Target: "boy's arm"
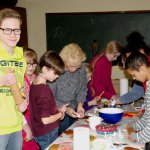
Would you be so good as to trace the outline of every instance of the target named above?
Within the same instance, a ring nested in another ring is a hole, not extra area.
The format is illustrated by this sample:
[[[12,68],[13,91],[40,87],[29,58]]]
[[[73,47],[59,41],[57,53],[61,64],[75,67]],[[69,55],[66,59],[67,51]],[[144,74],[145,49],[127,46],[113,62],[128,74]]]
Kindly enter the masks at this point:
[[[49,117],[45,117],[41,118],[44,125],[45,124],[49,124],[54,122],[60,119],[61,121],[63,119],[66,111],[69,104],[67,104],[63,105],[60,109],[59,107],[59,112],[58,113],[54,115],[50,115]]]
[[[137,121],[135,122],[131,125],[134,129],[136,131],[140,131],[144,129],[146,125],[145,121],[146,119],[146,115],[145,114],[141,117],[143,118],[141,118]]]
[[[22,103],[19,105],[17,105],[17,107],[18,111],[23,112],[27,109],[27,104],[28,106],[27,100],[24,99]]]
[[[136,100],[137,100],[143,96],[144,96],[144,91],[143,87],[135,83],[134,84],[132,90],[127,93],[123,95],[119,98],[119,102],[120,104],[124,104],[132,102]]]
[[[135,129],[139,129],[141,130],[137,133],[135,133],[131,134],[131,137],[135,137],[136,138],[138,142],[142,143],[146,143],[150,141],[150,106],[149,108],[150,104],[150,82],[148,82],[147,86],[147,90],[146,90],[144,102],[145,104],[145,112],[141,119],[139,120],[135,123],[134,122],[134,127]]]
[[[54,115],[50,115],[49,117],[45,117],[41,118],[41,119],[44,125],[45,124],[49,124],[54,122],[60,119],[64,116],[63,112],[60,112]]]
[[[53,107],[52,109],[48,106],[54,107],[57,107],[53,105],[56,104],[52,101],[54,101],[53,97],[53,93],[51,91],[50,93],[49,87],[44,88],[46,89],[42,89],[46,92],[41,93],[40,97],[36,100],[38,105],[38,108],[41,112],[41,120],[43,123],[44,124],[49,124],[54,122],[60,119],[64,116],[64,114],[60,109],[60,113],[59,111],[58,113],[57,108],[54,109]],[[54,110],[57,112],[55,112],[51,111]]]
[[[0,77],[0,87],[6,86],[10,86],[16,82],[16,77],[14,73],[8,73],[10,74],[6,74]]]
[[[24,116],[23,117],[23,130],[25,131],[26,135],[25,139],[23,140],[29,141],[33,139],[32,132],[29,125],[28,124]]]
[[[141,143],[146,143],[150,141],[150,121],[149,121],[146,123],[142,121],[144,119],[142,116],[143,119],[139,121],[137,122],[133,125],[134,129],[139,129],[137,130],[141,129],[140,130],[139,132],[132,132],[130,136],[128,137],[132,140],[134,140]]]

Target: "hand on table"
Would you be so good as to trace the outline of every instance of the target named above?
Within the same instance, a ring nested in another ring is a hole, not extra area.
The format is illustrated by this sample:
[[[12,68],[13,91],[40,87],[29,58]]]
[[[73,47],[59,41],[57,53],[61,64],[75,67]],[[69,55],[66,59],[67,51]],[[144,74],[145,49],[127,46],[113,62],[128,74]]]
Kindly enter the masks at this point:
[[[70,104],[64,104],[63,106],[59,108],[59,110],[62,114],[61,121],[64,117],[65,115],[65,111],[66,112],[69,105]]]
[[[66,113],[70,116],[74,118],[77,118],[78,114],[79,113],[75,112],[75,110],[70,107],[68,107]]]
[[[84,113],[85,111],[81,103],[79,103],[77,109],[78,116],[76,117],[81,118],[85,117],[84,116]]]

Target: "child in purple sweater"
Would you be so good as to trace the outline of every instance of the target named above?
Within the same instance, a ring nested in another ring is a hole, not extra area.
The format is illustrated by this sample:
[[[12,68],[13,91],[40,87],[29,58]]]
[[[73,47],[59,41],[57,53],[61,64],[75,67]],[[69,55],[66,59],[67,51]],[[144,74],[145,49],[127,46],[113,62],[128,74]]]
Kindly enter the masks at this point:
[[[101,98],[100,96],[97,96],[93,99],[90,93],[89,88],[88,86],[88,90],[86,100],[84,103],[84,106],[83,106],[85,110],[86,111],[90,110],[94,105],[97,105]],[[92,76],[93,70],[92,66],[88,63],[85,63],[85,68],[86,68],[88,83],[90,81]]]

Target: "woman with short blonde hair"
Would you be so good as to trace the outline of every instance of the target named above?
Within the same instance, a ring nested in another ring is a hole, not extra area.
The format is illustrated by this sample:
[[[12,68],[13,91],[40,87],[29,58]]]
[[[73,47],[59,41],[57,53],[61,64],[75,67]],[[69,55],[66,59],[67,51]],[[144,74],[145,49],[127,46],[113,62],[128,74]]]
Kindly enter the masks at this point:
[[[67,45],[61,50],[60,55],[66,65],[75,66],[77,66],[81,65],[82,62],[86,60],[86,56],[85,53],[84,53],[79,45],[75,43],[72,43]]]
[[[83,107],[84,101],[86,100],[87,90],[87,75],[85,67],[86,66],[81,63],[86,59],[86,55],[85,54],[79,45],[75,43],[72,43],[67,45],[61,50],[60,55],[63,60],[65,64],[65,72],[64,74],[60,76],[60,78],[55,81],[56,82],[50,84],[50,86],[54,94],[56,102],[58,107],[60,107],[65,104],[69,103],[69,106],[67,110],[66,114],[64,118],[65,119],[60,122],[59,134],[60,134],[70,126],[78,117],[82,118],[84,115],[84,111],[85,111]]]

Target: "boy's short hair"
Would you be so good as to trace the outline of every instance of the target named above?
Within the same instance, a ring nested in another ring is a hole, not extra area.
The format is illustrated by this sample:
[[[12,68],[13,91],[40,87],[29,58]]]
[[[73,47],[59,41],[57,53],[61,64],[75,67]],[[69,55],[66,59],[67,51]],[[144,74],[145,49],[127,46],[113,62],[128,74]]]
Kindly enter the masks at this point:
[[[20,20],[20,26],[22,23],[22,21],[20,13],[15,10],[9,8],[5,8],[5,9],[0,10],[0,26],[2,22],[2,21],[7,18],[16,18]]]
[[[133,52],[135,53],[131,53],[127,59],[125,63],[125,69],[136,70],[134,71],[139,71],[139,70],[142,65],[146,65],[148,68],[150,65],[150,64],[148,60],[148,57],[142,53],[138,52]]]
[[[86,56],[85,54],[79,45],[75,43],[72,43],[67,45],[61,50],[60,55],[63,60],[65,64],[73,66],[77,66],[81,65],[82,62],[86,60]]]
[[[63,61],[61,57],[56,53],[52,51],[48,51],[44,53],[40,59],[39,64],[40,69],[42,69],[43,66],[44,68],[44,66],[50,69],[53,69],[55,73],[56,74],[60,75],[61,74],[64,72],[65,66]]]
[[[85,65],[86,73],[88,74],[89,73],[93,73],[93,67],[88,63],[84,63]]]

